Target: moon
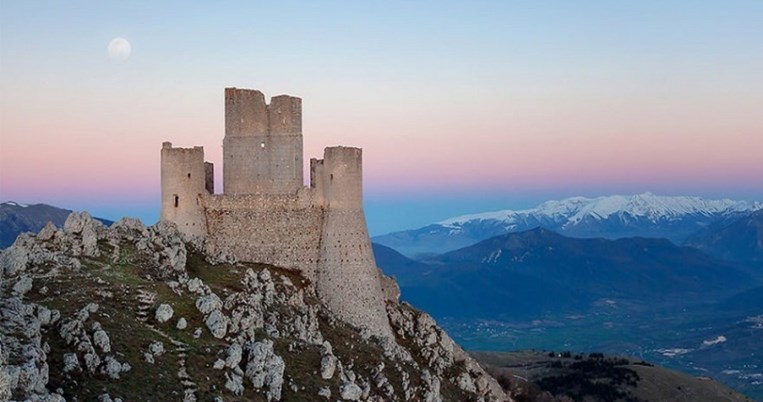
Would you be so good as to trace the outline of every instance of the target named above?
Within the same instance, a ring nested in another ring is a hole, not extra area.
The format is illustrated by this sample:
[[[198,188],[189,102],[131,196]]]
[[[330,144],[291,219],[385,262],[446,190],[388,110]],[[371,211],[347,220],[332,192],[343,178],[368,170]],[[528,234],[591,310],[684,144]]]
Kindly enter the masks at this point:
[[[116,37],[110,41],[107,48],[108,52],[109,58],[116,60],[125,60],[130,56],[131,52],[131,46],[128,40],[121,37]]]

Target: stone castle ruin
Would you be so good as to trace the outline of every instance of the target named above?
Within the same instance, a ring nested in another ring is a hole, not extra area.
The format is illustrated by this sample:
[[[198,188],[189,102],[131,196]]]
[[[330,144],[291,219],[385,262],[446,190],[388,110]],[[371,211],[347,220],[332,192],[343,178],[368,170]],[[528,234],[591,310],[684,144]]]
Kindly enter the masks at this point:
[[[301,98],[286,95],[274,96],[268,105],[262,92],[255,90],[225,88],[225,135],[223,141],[223,194],[214,194],[213,163],[205,162],[203,147],[177,148],[167,141],[161,145],[161,220],[175,223],[183,235],[190,239],[203,239],[208,254],[232,260],[265,263],[298,270],[315,284],[319,295],[333,312],[352,325],[366,329],[374,336],[392,336],[385,306],[384,286],[389,284],[376,266],[362,206],[362,149],[339,146],[325,148],[323,159],[310,159],[310,187],[303,186],[303,148]]]

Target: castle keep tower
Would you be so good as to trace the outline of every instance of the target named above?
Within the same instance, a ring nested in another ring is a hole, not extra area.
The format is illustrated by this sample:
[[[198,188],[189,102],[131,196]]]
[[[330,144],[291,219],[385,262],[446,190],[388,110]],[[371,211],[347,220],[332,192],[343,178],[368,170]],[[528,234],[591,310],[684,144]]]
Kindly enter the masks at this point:
[[[225,135],[223,143],[223,185],[225,194],[294,194],[303,184],[303,179],[301,98],[284,95],[272,97],[270,105],[266,104],[264,95],[261,91],[232,88],[225,88]]]
[[[174,222],[185,236],[203,238],[207,253],[220,260],[260,262],[298,271],[316,284],[317,293],[339,318],[376,336],[393,337],[386,312],[380,272],[375,263],[362,206],[362,149],[342,146],[325,148],[323,159],[310,159],[310,187],[303,186],[301,100],[287,95],[273,97],[268,106],[261,91],[225,88],[225,136],[223,142],[223,194],[214,194],[213,165],[205,162],[203,148],[175,148],[167,141],[162,145],[162,220]]]

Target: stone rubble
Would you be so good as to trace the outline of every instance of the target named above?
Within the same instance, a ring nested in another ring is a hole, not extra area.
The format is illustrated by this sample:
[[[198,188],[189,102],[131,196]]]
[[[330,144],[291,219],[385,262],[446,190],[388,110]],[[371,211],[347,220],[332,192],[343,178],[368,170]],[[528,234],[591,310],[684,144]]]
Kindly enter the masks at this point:
[[[327,380],[332,378],[336,369],[337,365],[337,359],[333,354],[331,344],[327,341],[325,341],[322,346],[321,355],[322,353],[320,371],[322,379]]]

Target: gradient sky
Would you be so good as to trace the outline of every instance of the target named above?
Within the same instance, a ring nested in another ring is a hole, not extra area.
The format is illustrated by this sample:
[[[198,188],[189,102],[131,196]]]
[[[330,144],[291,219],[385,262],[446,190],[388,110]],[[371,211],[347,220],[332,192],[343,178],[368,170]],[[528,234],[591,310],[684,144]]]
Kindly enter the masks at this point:
[[[649,192],[763,200],[763,1],[688,1],[302,2],[45,2],[0,0],[0,201],[45,202],[114,219],[128,214],[153,224],[159,214],[159,149],[166,139],[178,146],[204,145],[207,159],[216,163],[218,189],[222,183],[223,87],[259,88],[269,96],[285,93],[302,97],[305,158],[321,156],[324,145],[350,145],[364,147],[366,210],[372,234],[415,227],[454,215],[496,209],[528,207],[549,198]],[[127,60],[110,60],[105,46],[118,35],[131,41],[132,53]]]

